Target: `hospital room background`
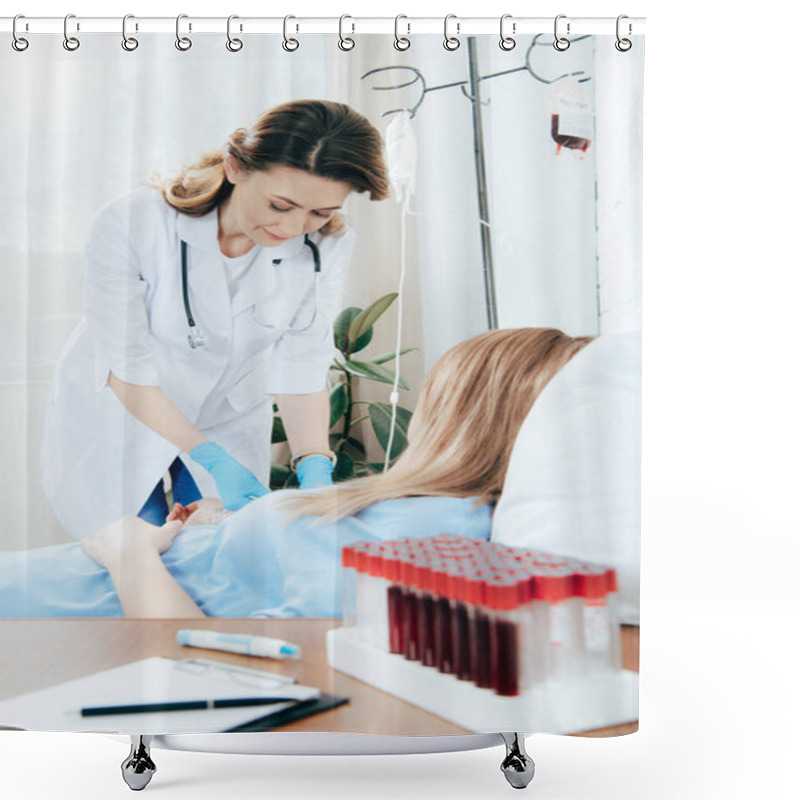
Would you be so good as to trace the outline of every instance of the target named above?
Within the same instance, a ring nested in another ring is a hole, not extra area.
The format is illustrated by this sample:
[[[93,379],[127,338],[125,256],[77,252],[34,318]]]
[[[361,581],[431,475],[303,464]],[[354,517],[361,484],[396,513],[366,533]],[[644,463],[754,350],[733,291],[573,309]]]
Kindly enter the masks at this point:
[[[412,409],[428,367],[450,346],[486,330],[494,313],[497,327],[554,326],[576,336],[640,330],[639,224],[641,187],[639,126],[641,69],[632,69],[600,36],[576,40],[567,53],[556,52],[548,38],[505,54],[490,37],[478,37],[471,59],[482,79],[478,121],[469,94],[470,57],[465,46],[443,58],[440,36],[418,36],[410,53],[386,49],[384,37],[362,36],[355,51],[342,55],[333,36],[304,38],[304,61],[292,63],[256,40],[236,58],[190,57],[173,49],[160,60],[141,59],[136,68],[97,69],[94,59],[78,50],[68,71],[43,58],[34,68],[36,84],[50,86],[46,93],[3,76],[4,142],[3,182],[9,189],[3,212],[2,372],[0,376],[0,436],[3,442],[0,481],[0,548],[14,550],[71,541],[49,508],[42,488],[40,450],[46,403],[60,351],[81,316],[85,245],[92,217],[101,205],[145,182],[153,172],[167,174],[221,144],[233,128],[250,125],[264,110],[289,99],[322,98],[349,103],[386,135],[390,122],[399,117],[412,128],[413,140],[396,140],[392,198],[377,204],[353,192],[343,211],[359,235],[342,305],[364,307],[402,285],[402,347],[415,349],[401,358],[401,373],[411,389],[400,391],[400,406]],[[593,119],[596,140],[574,150],[560,145],[553,136],[552,117],[562,99],[578,98]],[[396,349],[398,302],[376,324],[368,355]],[[392,386],[363,380],[361,397],[388,404]],[[481,140],[485,190],[481,200],[476,165],[476,132]],[[370,431],[364,426],[371,461],[384,457]],[[68,113],[78,103],[82,114]]]

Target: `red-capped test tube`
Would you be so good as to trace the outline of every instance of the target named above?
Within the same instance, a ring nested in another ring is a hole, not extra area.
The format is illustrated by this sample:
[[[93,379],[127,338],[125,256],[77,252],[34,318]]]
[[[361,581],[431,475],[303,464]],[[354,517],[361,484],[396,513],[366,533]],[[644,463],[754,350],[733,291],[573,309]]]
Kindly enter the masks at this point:
[[[525,634],[530,624],[523,606],[527,604],[529,582],[522,571],[496,570],[487,580],[486,600],[490,613],[491,624],[490,651],[491,684],[496,693],[503,696],[515,696],[519,694],[523,683],[521,674],[525,668],[529,637]]]
[[[565,564],[533,564],[533,595],[535,599],[546,603],[545,632],[537,632],[540,641],[544,642],[546,666],[546,679],[559,681],[575,679],[581,676],[586,669],[583,648],[583,630],[582,603],[575,591],[575,578],[572,566]]]
[[[618,622],[609,605],[609,596],[615,589],[615,572],[599,565],[589,564],[580,564],[575,567],[576,594],[582,599],[583,637],[588,670],[621,669],[621,641]]]
[[[493,688],[490,645],[492,618],[486,603],[488,571],[482,563],[475,559],[466,564],[467,570],[466,577],[467,609],[470,631],[470,659],[472,675],[471,679],[479,688]]]
[[[389,584],[382,576],[383,553],[386,548],[381,542],[364,542],[363,547],[356,551],[356,568],[358,572],[357,587],[359,598],[357,605],[358,622],[357,627],[365,641],[374,646],[385,649],[387,645],[381,636],[382,621],[387,619],[388,613],[386,590]]]
[[[549,680],[577,680],[596,670],[621,669],[621,649],[616,604],[616,575],[613,569],[536,551],[499,545],[449,533],[433,537],[355,543],[342,549],[342,562],[350,575],[344,585],[343,611],[346,624],[372,645],[506,696],[515,696]]]

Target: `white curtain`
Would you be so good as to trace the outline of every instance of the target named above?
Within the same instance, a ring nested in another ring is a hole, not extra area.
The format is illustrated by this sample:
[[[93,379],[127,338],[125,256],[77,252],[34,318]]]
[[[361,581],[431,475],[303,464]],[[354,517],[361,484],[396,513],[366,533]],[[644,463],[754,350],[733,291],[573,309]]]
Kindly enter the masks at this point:
[[[640,162],[640,142],[618,142],[612,133],[629,129],[613,118],[614,97],[623,97],[631,115],[630,98],[638,95],[619,83],[641,73],[630,65],[642,52],[618,54],[610,37],[586,38],[560,54],[547,42],[526,54],[530,40],[519,39],[514,52],[501,51],[496,36],[476,37],[477,71],[482,77],[508,72],[480,81],[489,220],[479,218],[467,45],[446,53],[440,36],[415,36],[410,51],[395,51],[391,36],[361,35],[353,52],[341,52],[333,35],[303,37],[299,53],[284,53],[275,37],[250,37],[241,53],[228,53],[220,35],[199,35],[188,52],[177,52],[172,34],[146,35],[135,52],[124,52],[117,35],[92,34],[75,53],[62,50],[60,37],[41,37],[24,54],[2,47],[2,234],[0,392],[0,525],[3,550],[68,541],[47,505],[41,486],[39,451],[46,400],[61,348],[81,315],[84,246],[91,218],[100,206],[147,180],[152,172],[167,173],[222,145],[233,128],[249,126],[267,108],[290,99],[323,98],[352,104],[384,133],[393,109],[419,106],[413,120],[419,155],[416,189],[408,219],[403,346],[420,348],[402,359],[402,373],[413,389],[401,394],[401,404],[411,408],[428,366],[448,347],[487,328],[480,230],[487,224],[491,236],[500,327],[553,325],[571,334],[600,333],[602,310],[617,328],[638,327],[638,243],[613,230],[604,237],[604,212],[624,202],[631,214],[638,214],[640,177],[624,172]],[[362,307],[398,287],[402,206],[391,199],[378,204],[353,194],[344,208],[359,237],[344,302]],[[596,139],[585,153],[557,149],[551,137],[546,85],[534,79],[525,64],[549,80],[573,71],[591,79],[582,84],[595,105]],[[374,353],[394,349],[395,309],[376,326]],[[425,78],[401,89],[376,91],[376,87],[408,82],[409,68],[361,77],[379,67],[412,67]],[[387,402],[389,388],[371,384],[363,394]]]

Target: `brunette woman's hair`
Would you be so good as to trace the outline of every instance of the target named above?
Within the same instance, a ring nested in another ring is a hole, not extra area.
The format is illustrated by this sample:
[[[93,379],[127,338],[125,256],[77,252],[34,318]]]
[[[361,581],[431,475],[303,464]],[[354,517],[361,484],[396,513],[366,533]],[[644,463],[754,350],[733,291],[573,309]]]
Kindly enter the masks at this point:
[[[176,177],[165,180],[153,178],[150,184],[160,189],[165,201],[183,214],[201,216],[220,205],[232,192],[233,186],[227,179],[223,164],[226,155],[230,154],[242,170],[249,171],[267,170],[276,165],[292,167],[313,175],[349,184],[358,193],[368,192],[371,200],[383,200],[389,196],[389,180],[381,135],[368,119],[347,104],[325,100],[307,99],[283,103],[265,112],[250,129],[238,128],[231,135],[223,148],[203,156],[194,164],[184,167]],[[323,235],[334,235],[345,226],[340,212],[335,212],[320,230]]]
[[[419,495],[459,497],[475,497],[479,505],[500,497],[516,435],[536,399],[553,376],[594,337],[572,337],[554,328],[524,328],[489,331],[464,341],[447,351],[432,367],[421,392],[410,426],[407,447],[388,471],[338,484],[321,491],[288,493],[280,502],[289,516],[316,515],[327,521],[354,514],[376,501]]]

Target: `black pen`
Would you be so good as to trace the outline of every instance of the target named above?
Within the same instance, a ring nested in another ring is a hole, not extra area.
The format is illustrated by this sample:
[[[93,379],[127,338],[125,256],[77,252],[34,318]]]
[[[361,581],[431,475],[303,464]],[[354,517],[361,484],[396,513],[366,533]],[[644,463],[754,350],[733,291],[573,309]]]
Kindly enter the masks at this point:
[[[289,702],[300,702],[302,698],[292,697],[276,697],[235,698],[212,700],[184,701],[157,703],[146,703],[134,705],[87,707],[81,709],[81,716],[93,716],[173,711],[225,708],[265,705]]]

